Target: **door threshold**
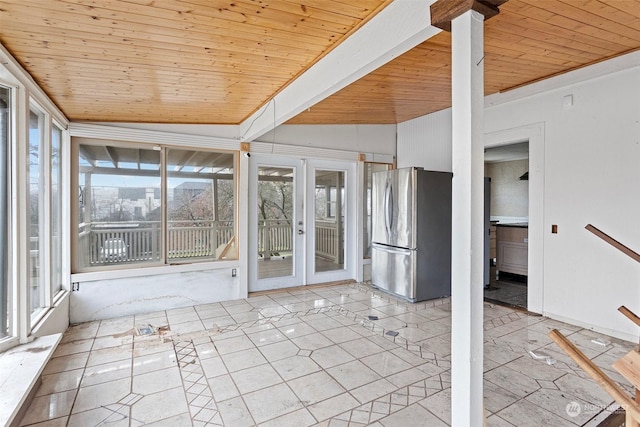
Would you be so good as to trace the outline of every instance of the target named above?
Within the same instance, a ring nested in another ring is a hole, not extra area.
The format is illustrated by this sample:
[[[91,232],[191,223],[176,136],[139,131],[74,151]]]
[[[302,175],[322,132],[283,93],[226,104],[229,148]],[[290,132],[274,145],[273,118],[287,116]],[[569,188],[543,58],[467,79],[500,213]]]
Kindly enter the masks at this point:
[[[348,280],[344,280],[328,282],[317,284],[297,286],[270,290],[258,291],[248,293],[248,298],[266,295],[275,294],[293,291],[305,290],[309,290],[317,288],[337,286],[358,283],[354,280],[350,279]]]

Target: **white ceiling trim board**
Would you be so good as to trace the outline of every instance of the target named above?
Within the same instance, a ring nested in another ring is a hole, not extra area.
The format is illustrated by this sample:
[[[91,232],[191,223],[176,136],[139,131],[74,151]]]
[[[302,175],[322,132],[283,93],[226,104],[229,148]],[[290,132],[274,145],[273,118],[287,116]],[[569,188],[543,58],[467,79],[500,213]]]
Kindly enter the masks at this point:
[[[367,23],[245,120],[240,125],[241,140],[246,141],[254,140],[310,107],[440,32],[441,30],[430,25],[430,5],[436,0],[396,0],[386,7]]]
[[[212,148],[236,151],[240,149],[240,141],[232,139],[183,134],[177,133],[137,129],[124,127],[77,123],[71,123],[69,129],[71,137],[82,137],[126,141],[159,144],[165,144],[179,146],[187,146],[205,148]]]
[[[250,152],[258,154],[268,154],[280,156],[288,156],[304,158],[358,161],[360,153],[365,155],[365,161],[371,162],[392,163],[395,156],[376,153],[363,153],[354,151],[340,150],[300,146],[277,143],[255,141],[250,144]]]

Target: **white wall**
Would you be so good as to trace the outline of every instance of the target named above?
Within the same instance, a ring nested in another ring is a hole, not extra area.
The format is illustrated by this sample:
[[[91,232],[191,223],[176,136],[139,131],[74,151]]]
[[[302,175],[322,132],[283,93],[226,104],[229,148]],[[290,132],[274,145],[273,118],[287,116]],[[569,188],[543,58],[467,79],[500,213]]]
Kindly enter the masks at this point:
[[[69,325],[70,321],[69,315],[70,293],[71,292],[65,291],[64,292],[55,303],[53,309],[48,311],[48,312],[42,320],[33,330],[33,336],[38,337],[64,332]]]
[[[94,122],[93,124],[141,130],[147,130],[182,134],[233,139],[240,140],[240,130],[238,125],[220,125],[198,124],[175,124],[153,123],[136,123],[114,122]]]
[[[79,290],[72,292],[70,303],[70,323],[77,323],[151,312],[241,298],[246,296],[241,290],[238,276],[232,278],[232,268],[192,271],[185,272],[99,280],[79,283]]]
[[[396,155],[396,125],[282,125],[260,137],[258,141],[290,145],[340,150],[345,150],[363,153],[373,153],[389,155]]]
[[[528,159],[519,160],[505,161],[489,163],[485,163],[485,177],[491,177],[490,210],[491,217],[508,217],[528,220],[528,207],[529,201],[528,180],[521,180],[518,178],[528,171],[529,165]]]
[[[622,304],[640,314],[640,265],[586,231],[584,226],[591,223],[636,251],[640,251],[640,138],[640,55],[635,53],[536,84],[535,88],[529,87],[490,97],[485,114],[485,134],[497,134],[536,123],[542,123],[544,144],[543,165],[544,180],[542,241],[544,254],[540,272],[543,276],[542,311],[544,315],[630,340],[637,340],[637,328],[616,311]],[[404,124],[399,124],[398,165],[406,161],[406,147],[415,145],[416,141],[399,137]],[[440,112],[438,121],[435,115],[416,119],[421,122],[437,121],[437,126],[446,126],[445,113]],[[438,161],[424,156],[416,161],[446,164],[447,157],[444,153]],[[562,107],[566,95],[573,95],[573,107]],[[437,144],[446,144],[450,136],[443,134]],[[551,234],[551,224],[558,224],[558,234]],[[420,155],[411,151],[414,160]]]
[[[421,167],[427,170],[452,172],[452,157],[451,146],[452,142],[451,125],[451,108],[407,121],[398,124],[397,167],[408,167],[412,166]]]

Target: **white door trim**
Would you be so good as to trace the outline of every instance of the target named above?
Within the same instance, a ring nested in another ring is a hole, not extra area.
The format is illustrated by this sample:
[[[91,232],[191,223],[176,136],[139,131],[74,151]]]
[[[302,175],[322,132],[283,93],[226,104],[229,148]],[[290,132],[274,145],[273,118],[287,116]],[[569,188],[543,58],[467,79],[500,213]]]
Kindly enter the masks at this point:
[[[544,217],[545,135],[545,126],[543,121],[510,129],[486,133],[484,137],[484,148],[494,147],[517,142],[529,141],[529,205],[528,240],[528,282],[527,309],[531,312],[544,314],[544,248],[545,230]]]

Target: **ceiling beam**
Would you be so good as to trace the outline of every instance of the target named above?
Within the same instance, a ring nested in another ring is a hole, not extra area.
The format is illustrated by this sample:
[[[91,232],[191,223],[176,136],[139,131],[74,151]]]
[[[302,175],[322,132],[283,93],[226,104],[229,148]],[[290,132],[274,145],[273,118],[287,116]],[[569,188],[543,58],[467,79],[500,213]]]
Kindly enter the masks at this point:
[[[109,157],[109,161],[113,164],[115,168],[119,168],[119,161],[118,156],[114,148],[110,146],[106,146],[105,148],[107,156]]]
[[[240,129],[241,141],[253,141],[303,111],[421,43],[441,31],[430,25],[430,5],[435,0],[404,0],[392,2],[362,27],[267,102],[239,125]]]
[[[79,147],[79,152],[82,158],[83,158],[90,164],[94,167],[97,166],[97,160],[95,159],[93,155],[84,145],[80,144]]]
[[[96,167],[80,166],[79,171],[81,173],[89,173],[95,175],[131,176],[142,177],[149,177],[160,178],[160,171],[156,170],[136,169],[111,168],[107,167]],[[169,171],[168,176],[172,178],[184,178],[200,180],[205,179],[218,179],[233,180],[234,178],[233,174],[223,173],[203,173],[187,172],[177,171],[179,172]]]
[[[451,32],[451,21],[462,14],[467,11],[473,10],[485,16],[485,21],[494,16],[499,15],[499,9],[497,8],[508,0],[438,0],[430,6],[431,20],[431,25],[439,28],[447,32]]]

